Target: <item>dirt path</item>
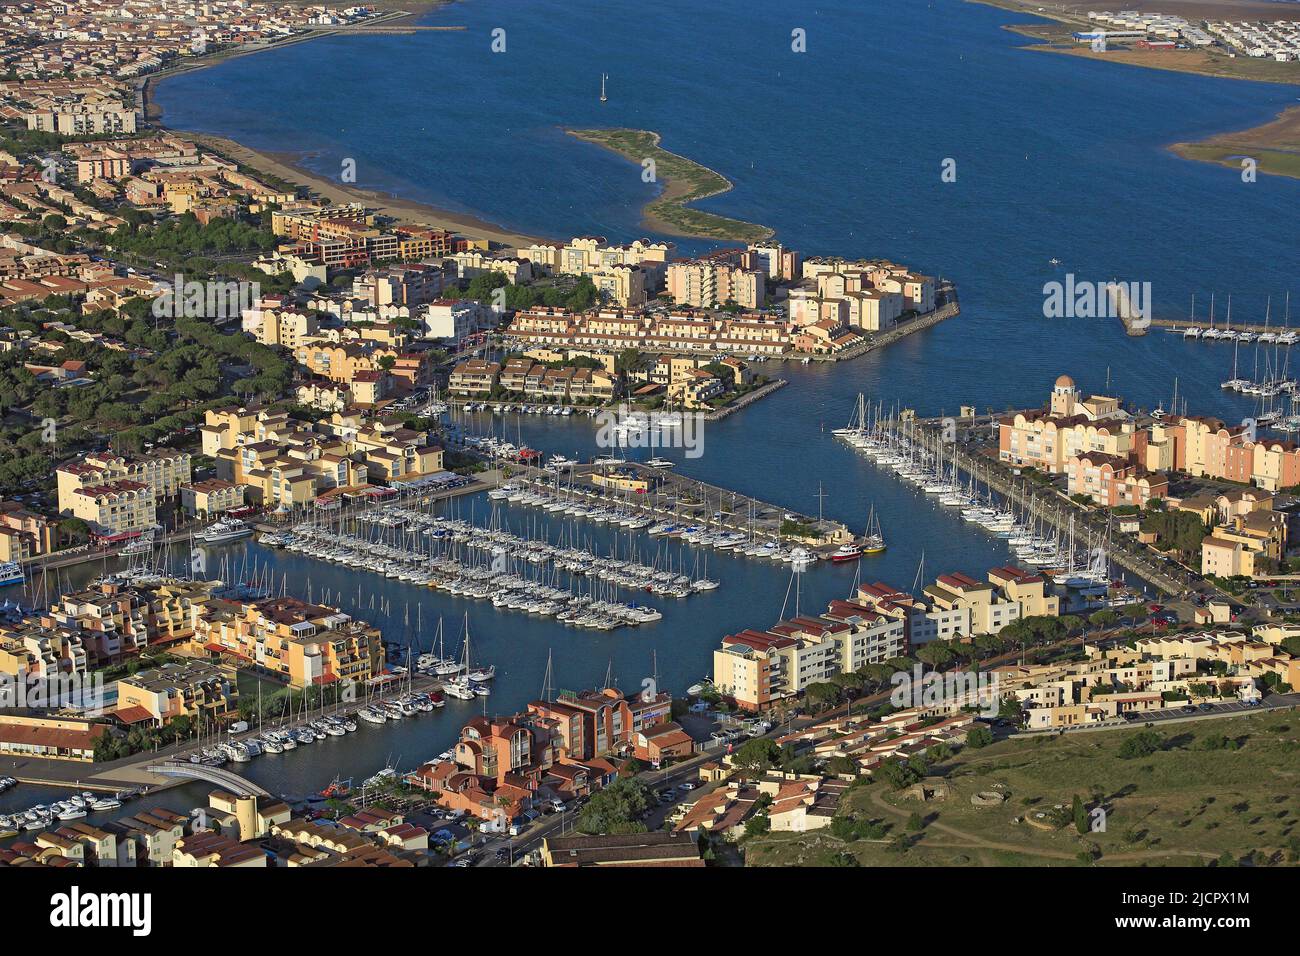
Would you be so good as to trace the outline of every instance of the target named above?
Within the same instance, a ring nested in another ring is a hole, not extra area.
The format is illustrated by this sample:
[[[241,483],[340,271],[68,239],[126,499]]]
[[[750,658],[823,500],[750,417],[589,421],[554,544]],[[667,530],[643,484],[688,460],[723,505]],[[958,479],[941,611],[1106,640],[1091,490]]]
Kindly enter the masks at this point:
[[[934,831],[945,833],[961,841],[957,844],[931,840],[925,835],[923,846],[968,850],[994,850],[1034,857],[1072,861],[1076,860],[1077,854],[1000,842],[980,837],[936,820],[926,825],[924,835]],[[1107,853],[1103,858],[1108,862],[1132,862],[1156,859],[1163,857],[1198,857],[1204,859],[1217,859],[1216,855],[1205,851],[1185,850],[1145,850],[1123,853]],[[896,817],[910,817],[911,811],[889,804],[878,789],[873,789],[871,793],[872,802],[879,808]]]

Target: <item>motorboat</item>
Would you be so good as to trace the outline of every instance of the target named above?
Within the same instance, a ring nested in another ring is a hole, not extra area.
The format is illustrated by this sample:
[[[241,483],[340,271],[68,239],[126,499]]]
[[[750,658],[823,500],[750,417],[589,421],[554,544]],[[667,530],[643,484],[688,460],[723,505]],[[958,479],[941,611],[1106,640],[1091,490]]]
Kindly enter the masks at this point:
[[[839,563],[854,561],[859,559],[862,555],[862,551],[857,545],[851,544],[843,544],[831,556],[832,562]]]
[[[215,544],[227,542],[252,535],[254,529],[244,521],[237,519],[224,519],[218,521],[194,535],[197,539],[208,544]]]

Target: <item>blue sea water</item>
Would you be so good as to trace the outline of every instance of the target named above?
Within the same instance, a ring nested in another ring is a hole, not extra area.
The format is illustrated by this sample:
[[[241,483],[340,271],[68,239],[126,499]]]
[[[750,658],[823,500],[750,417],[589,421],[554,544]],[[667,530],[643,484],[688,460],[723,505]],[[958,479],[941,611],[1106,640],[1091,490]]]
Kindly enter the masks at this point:
[[[463,32],[322,39],[242,58],[165,80],[156,93],[168,126],[229,136],[257,149],[301,154],[311,170],[330,176],[354,158],[359,184],[479,217],[525,233],[558,237],[597,232],[619,242],[645,234],[638,211],[656,187],[641,182],[639,166],[563,134],[564,127],[625,126],[659,130],[664,146],[724,173],[736,188],[702,204],[712,211],[771,225],[781,241],[810,255],[886,256],[958,283],[963,316],[846,365],[779,367],[790,386],[705,431],[705,453],[695,460],[670,451],[680,471],[813,514],[820,485],[827,514],[860,526],[875,503],[891,547],[862,571],[907,588],[924,553],[927,576],[951,568],[978,575],[1007,556],[1003,545],[929,503],[832,440],[828,430],[847,421],[857,392],[933,415],[966,404],[996,409],[1040,403],[1060,372],[1146,408],[1169,399],[1175,378],[1192,411],[1244,417],[1253,407],[1217,388],[1231,372],[1232,346],[1192,343],[1161,332],[1129,339],[1116,321],[1043,318],[1043,284],[1073,271],[1080,279],[1151,281],[1156,317],[1185,317],[1193,294],[1202,318],[1214,292],[1220,318],[1231,293],[1234,321],[1262,321],[1268,296],[1278,323],[1287,291],[1300,295],[1299,181],[1264,176],[1248,184],[1233,170],[1181,160],[1166,145],[1263,123],[1296,100],[1295,88],[1150,71],[1024,50],[1024,39],[999,28],[1016,15],[956,0],[902,3],[825,0],[812,9],[772,0],[704,5],[683,0],[655,4],[468,0],[429,13],[420,23],[466,26]],[[597,635],[468,604],[477,649],[504,670],[489,706],[498,711],[520,706],[538,692],[547,649],[554,648],[559,686],[591,686],[608,667],[634,688],[656,649],[663,685],[679,691],[709,670],[718,637],[732,629],[773,624],[785,600],[788,572],[722,556],[709,563],[721,590],[665,608],[665,619],[652,627]],[[406,765],[444,748],[457,730],[454,702],[445,712],[357,736],[249,765],[248,775],[298,792],[327,783],[336,771],[362,776],[400,753]],[[405,605],[457,621],[467,605],[457,599],[240,544],[300,583],[390,597],[386,632],[402,632]],[[533,446],[568,454],[595,450],[590,422],[533,419],[508,426]],[[820,566],[805,578],[805,610],[847,591],[853,571]],[[791,51],[791,30],[806,30],[807,53]],[[506,53],[490,52],[495,28],[506,30]],[[600,73],[609,73],[609,102],[598,102]],[[956,161],[956,183],[940,179],[947,158]],[[1257,360],[1254,346],[1240,353],[1244,372]],[[684,253],[708,244],[678,239]]]

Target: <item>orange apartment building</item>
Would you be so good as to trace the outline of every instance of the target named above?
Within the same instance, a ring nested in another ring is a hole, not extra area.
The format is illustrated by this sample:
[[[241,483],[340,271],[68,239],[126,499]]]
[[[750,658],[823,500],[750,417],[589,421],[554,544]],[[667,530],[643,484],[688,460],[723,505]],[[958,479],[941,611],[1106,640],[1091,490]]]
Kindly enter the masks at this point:
[[[308,603],[289,596],[250,602],[212,602],[196,623],[194,643],[215,657],[229,657],[258,666],[296,688],[326,685],[342,681],[365,682],[383,672],[383,652],[380,629],[354,618],[339,609]]]

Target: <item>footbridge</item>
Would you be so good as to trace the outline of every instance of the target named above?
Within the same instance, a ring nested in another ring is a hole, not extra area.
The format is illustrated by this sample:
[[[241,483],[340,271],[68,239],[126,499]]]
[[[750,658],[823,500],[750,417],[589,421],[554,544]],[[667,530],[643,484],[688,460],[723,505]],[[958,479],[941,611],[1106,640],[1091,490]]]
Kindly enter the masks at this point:
[[[205,781],[220,787],[238,796],[272,796],[269,792],[236,773],[224,769],[186,761],[171,760],[162,763],[152,764],[145,767],[148,772],[170,777],[186,778]]]

